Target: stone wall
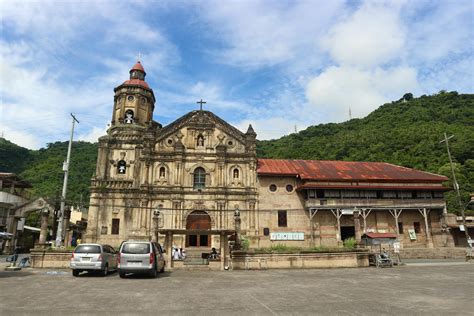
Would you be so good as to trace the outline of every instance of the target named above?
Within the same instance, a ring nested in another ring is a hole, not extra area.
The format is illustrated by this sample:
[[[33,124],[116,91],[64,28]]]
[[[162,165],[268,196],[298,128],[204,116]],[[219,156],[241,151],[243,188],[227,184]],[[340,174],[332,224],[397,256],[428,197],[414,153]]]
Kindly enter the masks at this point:
[[[32,268],[69,268],[69,265],[71,257],[71,251],[47,251],[40,249],[32,249],[30,255],[31,253],[31,264]]]
[[[308,253],[286,254],[260,254],[241,252],[234,252],[232,255],[232,269],[237,270],[252,270],[275,269],[308,268],[330,268],[369,267],[368,252],[361,251],[359,252],[325,253]]]
[[[403,259],[464,259],[466,256],[466,249],[462,247],[439,247],[437,248],[405,248],[400,250],[400,258]]]

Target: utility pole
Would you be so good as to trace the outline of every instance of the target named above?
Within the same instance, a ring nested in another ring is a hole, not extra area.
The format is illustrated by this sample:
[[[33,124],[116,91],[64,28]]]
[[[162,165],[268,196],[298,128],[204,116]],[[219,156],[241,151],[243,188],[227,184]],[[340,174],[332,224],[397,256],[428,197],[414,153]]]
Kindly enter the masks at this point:
[[[457,194],[459,206],[461,211],[462,221],[466,238],[466,243],[469,239],[469,236],[467,227],[466,226],[466,219],[464,210],[464,206],[462,202],[458,184],[456,178],[454,168],[450,151],[449,146],[449,139],[453,138],[455,136],[451,134],[448,138],[446,133],[444,133],[444,139],[439,142],[441,143],[445,142],[450,163],[451,171],[452,171],[453,183],[454,188]]]
[[[60,208],[58,229],[56,236],[56,247],[60,247],[62,245],[63,233],[63,226],[65,207],[68,179],[69,167],[73,138],[75,122],[80,123],[71,112],[72,121],[72,125],[70,139],[68,147],[67,158],[63,165],[64,176],[63,187],[62,191]]]

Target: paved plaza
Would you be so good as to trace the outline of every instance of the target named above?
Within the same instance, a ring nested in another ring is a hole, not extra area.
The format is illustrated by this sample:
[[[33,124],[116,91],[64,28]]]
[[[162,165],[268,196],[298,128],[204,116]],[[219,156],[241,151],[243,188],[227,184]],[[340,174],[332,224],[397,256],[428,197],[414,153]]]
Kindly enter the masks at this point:
[[[243,271],[176,271],[163,273],[156,279],[141,277],[118,278],[117,272],[104,277],[86,275],[74,278],[68,270],[53,270],[25,269],[20,272],[0,271],[0,315],[25,314],[129,314],[230,315],[313,315],[317,314],[332,315],[366,315],[370,314],[407,315],[430,314],[435,315],[458,314],[474,314],[474,264],[460,264],[409,266],[382,269],[372,268],[293,270]]]

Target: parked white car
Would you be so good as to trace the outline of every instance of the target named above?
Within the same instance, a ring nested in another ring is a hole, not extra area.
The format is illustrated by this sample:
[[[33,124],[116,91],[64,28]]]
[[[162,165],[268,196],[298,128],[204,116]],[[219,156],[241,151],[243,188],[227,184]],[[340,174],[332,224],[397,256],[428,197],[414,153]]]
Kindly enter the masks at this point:
[[[117,270],[117,253],[115,249],[109,245],[93,244],[79,244],[72,253],[70,264],[73,276],[78,276],[82,271],[95,272],[100,272],[101,276],[106,276],[110,270]]]

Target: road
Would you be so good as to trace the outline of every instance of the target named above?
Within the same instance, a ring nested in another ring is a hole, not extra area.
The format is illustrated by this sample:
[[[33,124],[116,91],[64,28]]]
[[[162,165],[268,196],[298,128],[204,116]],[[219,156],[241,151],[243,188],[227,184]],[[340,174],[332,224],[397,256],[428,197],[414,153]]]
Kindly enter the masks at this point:
[[[410,266],[378,269],[374,268],[250,271],[180,271],[166,272],[155,279],[143,277],[132,277],[122,280],[115,272],[106,277],[86,275],[74,278],[68,270],[56,270],[24,269],[20,272],[0,271],[0,314],[95,314],[99,313],[118,314],[229,315],[372,315],[389,315],[424,314],[428,315],[469,314],[474,315],[474,263],[439,266]]]

